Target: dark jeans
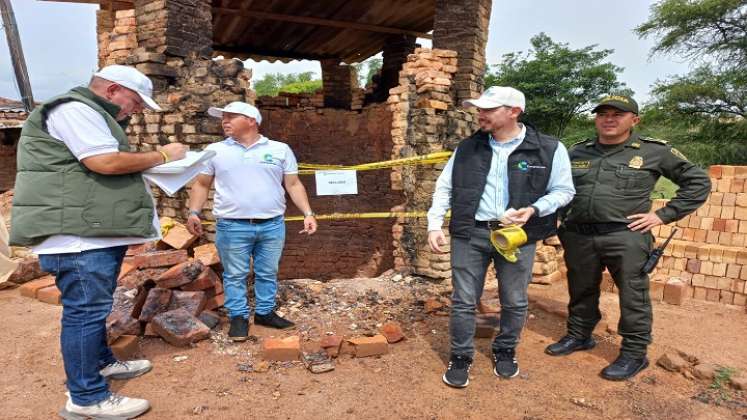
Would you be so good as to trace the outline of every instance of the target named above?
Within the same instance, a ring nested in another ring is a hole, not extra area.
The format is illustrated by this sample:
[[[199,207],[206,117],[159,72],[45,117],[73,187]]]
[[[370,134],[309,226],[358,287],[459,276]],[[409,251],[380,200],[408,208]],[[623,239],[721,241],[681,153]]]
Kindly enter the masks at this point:
[[[74,253],[39,255],[41,269],[56,275],[56,284],[61,293],[63,309],[62,317],[61,346],[68,387],[73,403],[84,406],[92,405],[109,397],[110,393],[106,380],[99,374],[99,370],[116,360],[107,344],[106,320],[111,310],[118,275],[127,247],[121,246]]]
[[[528,305],[527,289],[532,277],[532,272],[536,243],[527,244],[521,247],[517,263],[510,263],[497,253],[489,239],[490,232],[487,228],[476,227],[471,230],[470,240],[452,237],[451,244],[452,286],[453,284],[452,305],[450,321],[451,349],[452,354],[474,357],[474,341],[476,308],[483,291],[488,265],[493,260],[499,285],[499,296],[501,305],[500,330],[492,345],[493,350],[516,347],[526,320]]]
[[[653,246],[653,236],[649,233],[635,232],[628,230],[599,235],[584,235],[560,229],[559,236],[565,250],[564,257],[568,268],[569,316],[567,323],[568,335],[581,339],[589,337],[601,317],[599,309],[600,285],[604,268],[608,269],[619,291],[620,316],[618,330],[623,339],[622,343],[621,354],[637,358],[645,356],[648,346],[652,340],[652,308],[649,295],[649,278],[647,274],[641,274],[641,270]]]

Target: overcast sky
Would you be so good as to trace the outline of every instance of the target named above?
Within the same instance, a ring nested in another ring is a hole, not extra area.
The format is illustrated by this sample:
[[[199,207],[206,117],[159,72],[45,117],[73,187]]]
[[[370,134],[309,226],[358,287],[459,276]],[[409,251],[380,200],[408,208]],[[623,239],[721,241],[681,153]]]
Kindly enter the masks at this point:
[[[504,53],[529,49],[529,38],[543,31],[557,42],[568,42],[574,49],[596,44],[601,48],[616,50],[609,60],[625,69],[620,79],[634,90],[638,99],[645,102],[653,82],[669,75],[686,73],[690,64],[675,57],[648,57],[653,40],[639,40],[632,30],[647,18],[652,0],[633,0],[613,2],[594,0],[534,0],[512,1],[494,0],[487,49],[488,64],[496,64]],[[35,100],[43,100],[85,82],[96,69],[97,55],[95,24],[96,5],[46,2],[31,0],[10,0],[15,12]],[[2,32],[0,46],[0,97],[19,98],[4,32]],[[264,62],[248,64],[254,70],[254,79],[258,79],[268,72],[290,72],[313,71],[320,75],[319,62],[299,61],[286,64]]]

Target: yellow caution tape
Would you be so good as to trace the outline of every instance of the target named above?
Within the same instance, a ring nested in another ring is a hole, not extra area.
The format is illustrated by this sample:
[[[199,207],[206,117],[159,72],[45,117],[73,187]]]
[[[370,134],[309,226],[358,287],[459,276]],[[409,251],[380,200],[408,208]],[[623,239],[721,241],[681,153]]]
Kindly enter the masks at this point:
[[[447,162],[452,153],[451,151],[444,151],[427,154],[385,161],[368,163],[355,165],[335,165],[313,164],[299,164],[299,174],[305,175],[314,173],[319,170],[354,170],[361,171],[368,170],[383,169],[400,166],[431,164]]]
[[[176,221],[169,217],[160,217],[161,230],[161,234],[163,238],[164,237],[168,234],[169,230],[175,226],[176,225]]]
[[[514,263],[518,260],[517,256],[520,252],[518,248],[527,242],[527,236],[525,231],[519,226],[508,226],[503,228],[497,229],[492,231],[490,237],[491,242],[499,254],[503,256],[509,262]]]

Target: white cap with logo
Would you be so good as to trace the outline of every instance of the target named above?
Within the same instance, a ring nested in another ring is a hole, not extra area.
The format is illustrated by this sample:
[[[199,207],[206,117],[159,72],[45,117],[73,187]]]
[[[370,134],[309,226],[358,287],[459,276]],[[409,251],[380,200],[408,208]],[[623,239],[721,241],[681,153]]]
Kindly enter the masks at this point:
[[[492,86],[483,92],[483,93],[479,98],[466,100],[463,103],[465,107],[470,107],[472,106],[483,109],[490,109],[504,106],[520,108],[524,112],[526,102],[524,94],[520,91],[512,87]]]
[[[94,76],[110,81],[133,91],[137,93],[142,98],[144,102],[150,109],[157,110],[161,110],[160,106],[152,99],[153,91],[153,86],[151,80],[145,75],[133,67],[121,65],[109,65],[96,72]]]
[[[257,125],[261,125],[262,118],[258,109],[252,105],[248,104],[248,103],[236,101],[230,103],[223,108],[211,107],[207,111],[210,116],[222,118],[224,112],[229,113],[241,114],[247,117],[255,119]]]

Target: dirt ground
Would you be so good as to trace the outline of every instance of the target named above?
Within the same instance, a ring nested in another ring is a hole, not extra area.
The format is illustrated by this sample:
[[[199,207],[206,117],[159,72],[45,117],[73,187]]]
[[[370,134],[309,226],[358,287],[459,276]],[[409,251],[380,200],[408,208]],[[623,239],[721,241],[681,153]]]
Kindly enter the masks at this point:
[[[742,309],[692,301],[681,307],[655,303],[655,343],[650,350],[652,366],[630,381],[608,382],[597,375],[616,356],[620,337],[603,334],[596,349],[559,358],[544,355],[543,348],[564,334],[564,319],[546,308],[548,304],[563,306],[567,300],[564,286],[531,286],[530,317],[517,353],[522,373],[513,380],[500,380],[492,374],[489,339],[476,339],[477,351],[469,388],[459,390],[447,387],[440,381],[448,358],[448,317],[424,313],[422,301],[412,289],[430,290],[427,284],[392,283],[389,279],[356,279],[334,281],[286,298],[285,311],[300,323],[297,330],[279,335],[298,334],[312,339],[332,330],[347,335],[372,329],[383,320],[396,319],[402,324],[408,340],[390,346],[390,353],[381,357],[354,359],[344,355],[337,359],[335,371],[314,375],[298,362],[267,364],[260,360],[257,341],[235,344],[225,341],[225,323],[212,338],[189,348],[172,347],[159,338],[142,338],[141,354],[154,362],[154,370],[141,378],[111,383],[114,391],[151,400],[152,408],[142,419],[330,419],[334,418],[415,419],[747,419],[747,399],[743,393],[730,390],[708,390],[709,385],[653,366],[656,358],[669,349],[679,349],[706,361],[747,371],[747,316]],[[61,308],[21,297],[15,289],[0,291],[0,319],[4,319],[0,345],[0,417],[8,419],[53,419],[65,400],[64,376],[59,346],[59,323]],[[607,323],[613,328],[618,318],[614,294],[604,294],[603,305]],[[252,325],[251,334],[261,337],[278,333]],[[320,290],[325,299],[312,297]],[[485,291],[486,299],[495,292]]]

